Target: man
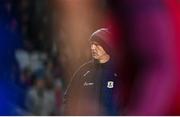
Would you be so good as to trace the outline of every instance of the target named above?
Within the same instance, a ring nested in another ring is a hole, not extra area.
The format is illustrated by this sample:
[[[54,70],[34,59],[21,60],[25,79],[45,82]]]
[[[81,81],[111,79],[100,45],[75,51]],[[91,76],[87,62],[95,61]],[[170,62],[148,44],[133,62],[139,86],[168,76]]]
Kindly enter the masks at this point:
[[[90,39],[90,43],[92,56],[93,59],[83,65],[75,72],[71,81],[65,93],[64,104],[65,102],[65,114],[70,115],[118,115],[118,106],[115,98],[114,91],[118,85],[116,81],[118,78],[118,74],[114,71],[116,71],[113,59],[113,55],[111,51],[113,47],[107,42],[110,38],[110,33],[107,28],[103,28],[93,33]]]

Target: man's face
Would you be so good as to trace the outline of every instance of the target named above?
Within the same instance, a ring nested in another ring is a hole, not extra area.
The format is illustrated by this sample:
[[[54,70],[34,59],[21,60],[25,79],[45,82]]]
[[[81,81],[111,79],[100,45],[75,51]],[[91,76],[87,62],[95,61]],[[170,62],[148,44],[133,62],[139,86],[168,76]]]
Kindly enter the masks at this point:
[[[106,53],[102,46],[100,45],[96,42],[92,42],[91,45],[91,49],[92,57],[95,59],[99,60],[102,56],[106,54]]]

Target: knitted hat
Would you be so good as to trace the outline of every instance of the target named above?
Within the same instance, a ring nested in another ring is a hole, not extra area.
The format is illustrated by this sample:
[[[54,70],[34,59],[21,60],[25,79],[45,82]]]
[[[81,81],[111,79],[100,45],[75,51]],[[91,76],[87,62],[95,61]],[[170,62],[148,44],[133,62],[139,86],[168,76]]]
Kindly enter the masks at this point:
[[[113,46],[112,46],[110,41],[111,37],[111,34],[107,28],[102,28],[94,32],[91,36],[89,41],[92,42],[96,42],[101,46],[102,46],[104,50],[105,50],[107,54],[111,55],[112,51],[111,53]]]

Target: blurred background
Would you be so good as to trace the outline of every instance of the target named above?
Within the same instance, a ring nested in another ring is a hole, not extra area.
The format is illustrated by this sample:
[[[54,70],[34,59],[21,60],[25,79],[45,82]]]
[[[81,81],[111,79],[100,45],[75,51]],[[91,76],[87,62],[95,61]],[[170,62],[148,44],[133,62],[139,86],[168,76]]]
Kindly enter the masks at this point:
[[[121,77],[119,80],[121,83],[120,89],[116,91],[118,103],[123,107],[119,111],[120,115],[180,115],[180,94],[179,90],[180,76],[179,72],[180,68],[179,56],[180,48],[180,1],[176,0],[0,0],[0,115],[63,115],[63,94],[70,80],[72,75],[78,68],[83,63],[91,59],[89,44],[88,40],[91,34],[95,31],[100,28],[108,27],[111,31],[113,35],[112,40],[117,51],[117,67]]]
[[[79,66],[90,58],[89,44],[88,40],[92,32],[101,27],[104,23],[102,13],[104,12],[106,5],[105,1],[85,0],[87,1],[77,0],[78,1],[69,0],[0,0],[0,38],[1,42],[0,47],[0,99],[1,106],[0,107],[0,115],[63,115],[62,98],[67,85],[73,74]],[[45,89],[46,94],[44,97],[42,89]],[[34,93],[38,90],[38,94]]]

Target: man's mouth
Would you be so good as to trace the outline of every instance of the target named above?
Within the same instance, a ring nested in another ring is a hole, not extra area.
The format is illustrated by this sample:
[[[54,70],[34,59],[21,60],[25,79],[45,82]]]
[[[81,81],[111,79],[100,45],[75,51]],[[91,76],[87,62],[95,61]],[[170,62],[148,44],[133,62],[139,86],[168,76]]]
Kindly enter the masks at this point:
[[[96,56],[96,53],[94,52],[91,53],[93,54],[91,55]]]

